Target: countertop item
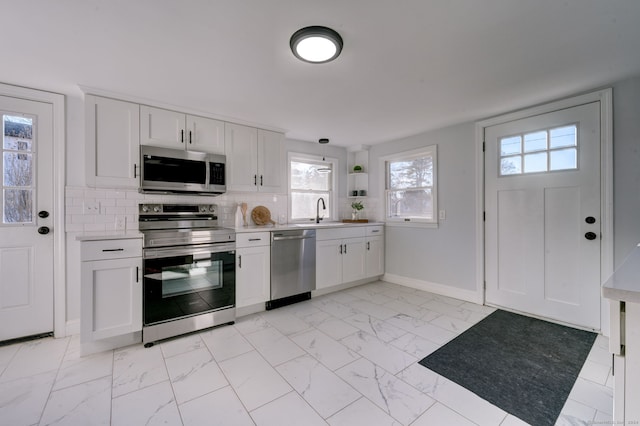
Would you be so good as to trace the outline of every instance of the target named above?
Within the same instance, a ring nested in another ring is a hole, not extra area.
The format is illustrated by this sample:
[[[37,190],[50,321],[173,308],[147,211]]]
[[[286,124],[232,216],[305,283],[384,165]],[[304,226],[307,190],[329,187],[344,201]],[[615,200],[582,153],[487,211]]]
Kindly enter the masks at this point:
[[[605,283],[602,288],[602,295],[608,299],[636,303],[640,303],[640,244],[630,254],[623,263]]]
[[[246,216],[247,210],[247,203],[244,203],[244,202],[240,204],[240,208],[242,216],[243,226],[247,226],[247,220]]]
[[[257,206],[252,210],[251,217],[255,224],[260,226],[261,225],[265,225],[269,223],[273,224],[277,223],[271,219],[271,214],[268,208],[264,206]]]

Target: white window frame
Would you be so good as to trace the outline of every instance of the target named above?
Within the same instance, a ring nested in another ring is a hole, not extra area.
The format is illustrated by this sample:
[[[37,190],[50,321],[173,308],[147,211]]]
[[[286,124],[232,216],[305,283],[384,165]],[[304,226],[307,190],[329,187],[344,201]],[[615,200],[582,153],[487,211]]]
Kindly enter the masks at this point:
[[[332,171],[330,175],[331,188],[329,190],[330,196],[328,201],[330,208],[330,212],[331,221],[338,221],[338,212],[337,205],[338,201],[337,196],[337,183],[338,159],[331,157],[324,157],[320,156],[293,152],[288,152],[287,171],[287,183],[288,205],[288,214],[289,222],[294,223],[308,223],[316,218],[292,219],[292,204],[291,171],[291,161],[302,161],[323,162],[331,164]]]
[[[411,227],[434,228],[438,228],[438,210],[437,199],[438,201],[437,178],[438,173],[437,164],[437,144],[427,146],[386,156],[380,158],[380,166],[383,192],[384,202],[384,207],[383,215],[386,225],[390,226]],[[432,219],[411,218],[399,217],[388,217],[387,213],[389,210],[388,202],[389,180],[388,163],[392,161],[408,160],[431,155],[433,167],[433,182],[431,188],[432,189],[433,209]]]

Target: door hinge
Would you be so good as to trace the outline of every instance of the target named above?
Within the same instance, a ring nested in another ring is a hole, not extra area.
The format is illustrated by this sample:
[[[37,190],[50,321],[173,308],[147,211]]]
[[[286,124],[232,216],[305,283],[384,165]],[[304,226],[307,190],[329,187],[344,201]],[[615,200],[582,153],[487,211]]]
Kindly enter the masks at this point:
[[[486,221],[486,211],[483,211],[483,221]]]
[[[483,140],[482,147],[482,152],[485,152],[485,143]]]

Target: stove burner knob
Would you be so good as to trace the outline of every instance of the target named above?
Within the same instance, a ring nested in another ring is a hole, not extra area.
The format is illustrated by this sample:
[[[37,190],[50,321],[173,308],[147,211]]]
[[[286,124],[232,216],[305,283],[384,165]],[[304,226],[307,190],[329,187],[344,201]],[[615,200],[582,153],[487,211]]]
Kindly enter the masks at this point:
[[[201,212],[206,212],[207,210],[206,206],[201,206],[200,209]]]
[[[210,212],[214,212],[215,210],[214,206],[210,206],[209,209]]]
[[[141,209],[143,213],[144,212],[145,213],[149,211],[149,207],[145,205],[143,205]]]
[[[154,206],[153,209],[154,212],[159,213],[161,210],[160,206]]]

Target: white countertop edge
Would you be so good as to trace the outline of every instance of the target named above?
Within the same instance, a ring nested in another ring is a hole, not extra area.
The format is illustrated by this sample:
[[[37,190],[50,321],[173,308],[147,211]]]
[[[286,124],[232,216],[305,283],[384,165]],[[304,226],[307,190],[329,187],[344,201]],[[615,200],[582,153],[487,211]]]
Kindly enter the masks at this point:
[[[127,232],[118,231],[106,232],[104,231],[86,232],[81,235],[76,236],[76,240],[81,241],[96,241],[105,240],[128,239],[143,239],[143,234],[136,230],[137,231],[125,231]]]
[[[235,230],[236,233],[257,232],[266,232],[282,230],[311,229],[331,229],[349,227],[376,226],[385,226],[384,222],[351,223],[336,222],[334,223],[322,223],[318,225],[314,224],[310,224],[306,226],[297,226],[291,223],[282,225],[278,224],[274,225],[273,224],[260,226],[258,225],[253,225],[230,228]]]
[[[640,303],[640,247],[636,247],[622,264],[606,282],[602,285],[602,296],[608,299],[636,303]]]

